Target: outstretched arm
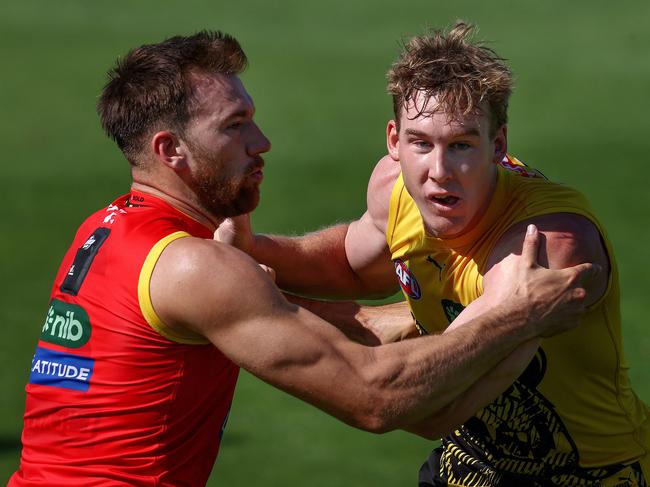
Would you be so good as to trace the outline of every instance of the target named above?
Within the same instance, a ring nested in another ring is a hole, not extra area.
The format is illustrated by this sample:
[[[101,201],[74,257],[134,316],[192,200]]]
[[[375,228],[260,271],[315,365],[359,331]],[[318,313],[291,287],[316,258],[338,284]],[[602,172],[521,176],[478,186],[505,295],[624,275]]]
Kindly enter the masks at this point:
[[[345,334],[350,339],[366,345],[373,346],[390,343],[419,336],[415,323],[407,303],[403,301],[391,304],[371,306],[362,305],[352,301],[322,301],[291,295],[284,295],[289,301],[306,309],[335,326]]]
[[[516,279],[507,291],[517,299],[501,299],[489,312],[446,334],[374,347],[364,346],[349,340],[344,334],[308,311],[290,303],[281,295],[271,280],[254,261],[234,248],[214,242],[191,238],[173,241],[163,252],[155,267],[151,282],[152,301],[157,313],[168,326],[192,330],[205,336],[229,358],[263,380],[314,405],[351,425],[378,432],[413,423],[445,407],[517,346],[533,337],[567,326],[558,324],[558,318],[575,317],[581,311],[584,294],[580,283],[589,273],[589,265],[553,272],[537,268],[529,262],[516,266]]]
[[[436,440],[448,435],[481,409],[486,406],[509,387],[520,374],[529,364],[539,345],[539,339],[532,339],[516,348],[510,355],[481,377],[464,392],[448,404],[424,419],[403,428],[404,430],[431,440]]]
[[[399,173],[399,165],[386,156],[376,165],[369,182],[367,196],[367,210],[359,219],[347,224],[341,224],[298,237],[252,234],[249,216],[245,215],[225,222],[215,233],[217,240],[233,245],[247,253],[259,262],[273,267],[277,274],[276,280],[279,287],[288,291],[302,295],[343,299],[357,299],[389,296],[398,290],[385,235],[391,189]]]

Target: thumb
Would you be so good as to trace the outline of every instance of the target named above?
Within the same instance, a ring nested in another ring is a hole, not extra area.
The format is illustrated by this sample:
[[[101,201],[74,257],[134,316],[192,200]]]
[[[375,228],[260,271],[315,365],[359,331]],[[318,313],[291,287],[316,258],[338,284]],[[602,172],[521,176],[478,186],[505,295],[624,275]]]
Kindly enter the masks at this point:
[[[537,262],[540,242],[539,232],[536,226],[532,224],[529,224],[526,231],[522,249],[522,260],[528,265],[532,267],[537,266]]]
[[[226,244],[234,246],[241,250],[248,251],[252,237],[250,218],[250,214],[245,214],[225,219],[218,227],[214,234],[214,239]]]
[[[221,242],[231,244],[235,236],[235,230],[233,220],[229,218],[223,221],[217,228],[214,233],[214,239]]]
[[[233,217],[229,218],[232,226],[236,231],[240,232],[244,231],[249,232],[251,231],[251,222],[250,213],[246,213]]]

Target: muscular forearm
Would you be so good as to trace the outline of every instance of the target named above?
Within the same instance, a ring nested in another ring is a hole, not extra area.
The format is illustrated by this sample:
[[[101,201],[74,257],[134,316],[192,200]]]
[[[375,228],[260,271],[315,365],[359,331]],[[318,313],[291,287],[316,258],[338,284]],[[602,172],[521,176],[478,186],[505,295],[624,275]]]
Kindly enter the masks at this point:
[[[528,365],[535,354],[539,345],[540,339],[533,339],[523,344],[516,349],[494,368],[481,377],[464,392],[454,400],[444,407],[418,422],[403,428],[405,430],[428,439],[435,440],[449,434],[482,408],[486,406],[511,385],[518,378]]]
[[[386,409],[384,419],[388,429],[414,423],[441,410],[455,400],[482,376],[502,360],[518,346],[532,338],[530,327],[522,326],[527,317],[514,314],[510,308],[507,314],[499,308],[495,308],[473,319],[469,323],[446,334],[426,337],[388,345],[374,350],[376,363],[376,387],[380,388],[383,405]],[[429,342],[424,348],[420,346],[425,339]]]
[[[335,326],[349,338],[359,343],[371,346],[390,343],[412,337],[417,336],[417,330],[407,304],[403,302],[377,306],[364,306],[352,301],[327,301],[315,300],[288,294],[284,296],[291,302],[307,309],[321,318]]]
[[[311,299],[289,294],[284,295],[289,301],[306,309],[328,322],[337,328],[352,340],[358,343],[370,346],[375,346],[381,344],[381,339],[368,327],[361,321],[360,316],[362,306],[353,301],[324,301]]]
[[[345,249],[345,241],[348,225],[343,224],[298,237],[289,237],[269,235],[255,235],[249,251],[250,255],[258,261],[271,267],[276,271],[276,281],[279,287],[290,292],[308,296],[342,299],[357,299],[374,297],[385,294],[384,290],[374,289],[373,283],[363,282],[351,268],[347,259]]]

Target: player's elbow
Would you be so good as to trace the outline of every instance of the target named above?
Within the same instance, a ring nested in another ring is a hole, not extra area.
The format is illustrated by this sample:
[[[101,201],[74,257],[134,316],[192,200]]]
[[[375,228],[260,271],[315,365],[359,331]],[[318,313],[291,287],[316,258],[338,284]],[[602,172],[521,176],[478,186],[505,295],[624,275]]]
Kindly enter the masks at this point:
[[[386,412],[374,406],[360,414],[356,415],[353,426],[370,433],[379,434],[383,434],[395,430],[398,426]]]
[[[357,427],[369,432],[380,434],[395,430],[403,426],[406,421],[405,415],[409,410],[404,406],[409,403],[400,394],[395,392],[394,384],[396,375],[383,364],[377,364],[364,371],[364,379],[363,398],[357,403],[363,406],[358,408],[357,423]]]

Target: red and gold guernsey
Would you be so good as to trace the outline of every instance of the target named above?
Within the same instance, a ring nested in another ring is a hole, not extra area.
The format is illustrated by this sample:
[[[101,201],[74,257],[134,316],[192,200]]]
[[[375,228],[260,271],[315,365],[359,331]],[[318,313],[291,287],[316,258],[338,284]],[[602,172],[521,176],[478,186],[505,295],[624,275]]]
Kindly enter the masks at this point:
[[[605,295],[592,306],[577,329],[544,340],[535,357],[525,371],[509,389],[442,441],[442,446],[435,451],[429,464],[441,486],[646,486],[650,475],[650,409],[634,394],[629,381],[622,346],[619,298],[618,272],[611,245],[584,197],[569,187],[551,182],[513,157],[506,157],[497,168],[497,186],[484,216],[474,229],[454,239],[439,239],[426,234],[421,216],[400,175],[392,191],[387,238],[401,287],[422,334],[443,331],[467,305],[482,294],[486,261],[493,247],[506,230],[517,222],[539,215],[555,213],[572,213],[586,217],[598,228],[610,259],[611,271]]]
[[[159,255],[171,241],[188,236],[211,239],[213,235],[209,229],[159,199],[144,193],[132,192],[92,215],[81,225],[58,271],[36,351],[32,361],[27,393],[20,468],[9,481],[10,486],[46,485],[51,486],[196,486],[205,484],[213,467],[233,395],[239,368],[203,337],[190,333],[180,333],[167,327],[153,310],[149,292],[150,277]]]

